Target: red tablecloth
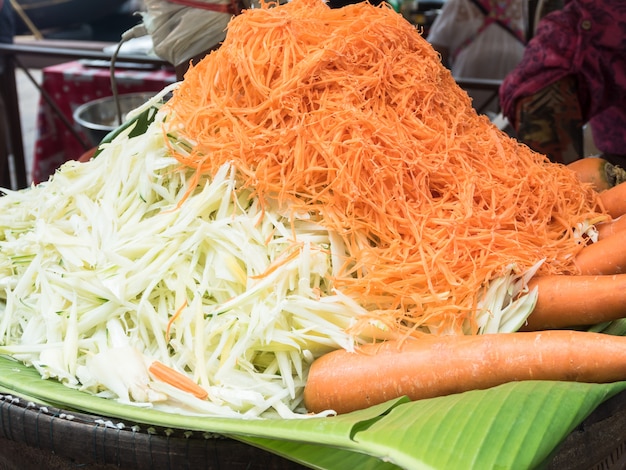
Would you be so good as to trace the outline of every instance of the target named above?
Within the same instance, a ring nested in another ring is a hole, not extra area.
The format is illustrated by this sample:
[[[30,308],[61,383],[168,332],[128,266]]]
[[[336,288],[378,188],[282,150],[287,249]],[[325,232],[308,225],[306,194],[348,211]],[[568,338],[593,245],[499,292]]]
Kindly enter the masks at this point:
[[[84,65],[78,61],[74,61],[44,68],[42,72],[42,87],[52,99],[66,118],[82,136],[83,143],[89,141],[74,121],[72,116],[75,109],[82,104],[100,98],[112,95],[109,69],[105,67],[92,67]],[[32,179],[35,184],[47,180],[63,162],[73,159],[78,159],[86,150],[84,146],[69,129],[43,97],[39,106],[37,122],[37,138],[35,143],[32,173]],[[141,70],[133,69],[117,69],[115,75],[119,94],[138,92],[157,92],[175,81],[174,69]]]

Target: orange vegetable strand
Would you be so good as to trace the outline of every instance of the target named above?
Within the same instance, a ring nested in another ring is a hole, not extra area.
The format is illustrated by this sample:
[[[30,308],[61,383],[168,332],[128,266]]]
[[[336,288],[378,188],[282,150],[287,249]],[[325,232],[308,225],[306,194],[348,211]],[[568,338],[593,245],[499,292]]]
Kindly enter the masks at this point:
[[[206,399],[208,396],[208,392],[197,384],[187,376],[167,366],[159,361],[153,361],[149,367],[149,371],[155,379],[159,380],[179,389],[192,394],[199,399]]]
[[[166,327],[166,341],[168,341],[169,343],[170,337],[170,331],[173,324],[180,315],[184,309],[187,305],[187,300],[185,300],[181,306],[177,309],[175,313],[169,320]]]

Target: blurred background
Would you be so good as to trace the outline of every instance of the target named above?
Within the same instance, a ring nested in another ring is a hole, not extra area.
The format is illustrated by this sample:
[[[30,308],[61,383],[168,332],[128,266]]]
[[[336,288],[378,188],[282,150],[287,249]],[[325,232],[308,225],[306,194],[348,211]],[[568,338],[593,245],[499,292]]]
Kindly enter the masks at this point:
[[[36,35],[41,34],[42,38],[51,39],[81,40],[90,41],[110,41],[117,42],[123,32],[142,20],[134,13],[144,9],[143,0],[59,0],[52,2],[48,0],[13,0],[13,5],[17,35]]]

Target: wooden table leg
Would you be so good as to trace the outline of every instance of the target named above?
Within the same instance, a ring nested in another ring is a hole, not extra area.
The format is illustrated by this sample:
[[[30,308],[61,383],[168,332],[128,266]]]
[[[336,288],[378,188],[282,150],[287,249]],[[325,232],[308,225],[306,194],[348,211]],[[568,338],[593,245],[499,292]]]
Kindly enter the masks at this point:
[[[21,189],[28,186],[20,114],[15,72],[15,64],[12,55],[4,55],[4,66],[0,75],[0,101],[2,101],[2,116],[3,126],[7,142],[0,150],[0,184],[11,189]],[[16,181],[12,181],[10,171],[12,161]]]

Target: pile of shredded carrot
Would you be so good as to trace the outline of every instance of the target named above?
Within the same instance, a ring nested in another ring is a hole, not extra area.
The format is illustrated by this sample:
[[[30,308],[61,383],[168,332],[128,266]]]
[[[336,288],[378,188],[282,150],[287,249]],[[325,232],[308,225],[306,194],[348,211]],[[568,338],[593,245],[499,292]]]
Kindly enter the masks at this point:
[[[416,330],[425,325],[433,331],[458,332],[473,322],[478,291],[512,264],[522,272],[544,258],[540,273],[574,273],[571,257],[583,247],[572,229],[580,222],[601,218],[594,190],[579,183],[573,172],[548,160],[500,132],[486,117],[476,114],[466,93],[459,88],[432,48],[412,25],[387,6],[375,7],[365,2],[331,10],[320,0],[295,0],[280,6],[264,4],[262,8],[248,10],[231,21],[224,44],[189,71],[167,106],[171,114],[168,127],[196,144],[190,153],[176,155],[182,164],[195,168],[198,174],[213,174],[224,162],[232,162],[241,173],[242,183],[263,201],[271,198],[299,213],[305,211],[342,236],[349,250],[342,273],[333,280],[335,286],[358,300],[386,324]]]

